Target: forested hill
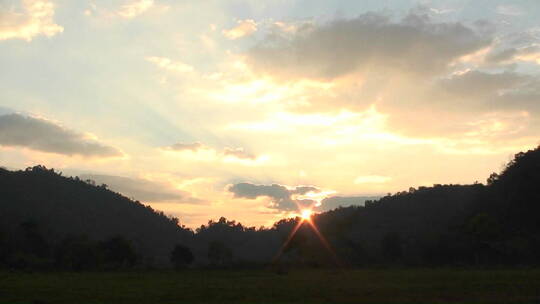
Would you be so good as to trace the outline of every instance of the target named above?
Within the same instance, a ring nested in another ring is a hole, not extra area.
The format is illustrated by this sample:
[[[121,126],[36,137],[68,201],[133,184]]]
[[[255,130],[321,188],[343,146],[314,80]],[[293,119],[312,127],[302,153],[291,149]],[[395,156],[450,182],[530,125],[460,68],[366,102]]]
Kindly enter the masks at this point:
[[[348,260],[360,264],[372,263],[403,262],[417,264],[521,264],[540,263],[540,148],[516,154],[513,160],[509,162],[500,174],[494,173],[487,179],[487,184],[457,185],[436,185],[429,187],[414,188],[384,197],[376,201],[367,201],[365,207],[342,208],[319,215],[316,221],[338,250],[343,249],[342,257],[349,255]]]
[[[191,231],[179,227],[177,219],[168,217],[164,214],[140,203],[108,190],[105,185],[97,186],[90,181],[84,181],[77,178],[64,177],[50,169],[41,166],[37,166],[21,171],[10,171],[0,168],[0,233],[4,235],[4,239],[9,236],[12,242],[17,242],[26,235],[34,233],[45,239],[48,244],[56,244],[70,236],[77,237],[84,236],[91,240],[105,240],[119,236],[130,241],[136,251],[140,256],[154,259],[156,263],[168,262],[170,253],[174,244],[184,242],[191,237]]]
[[[540,264],[540,148],[516,154],[501,173],[488,176],[486,184],[456,185],[437,185],[410,189],[372,201],[366,201],[365,206],[346,207],[315,215],[312,219],[335,253],[330,254],[310,225],[304,224],[284,249],[277,263],[308,266],[333,265],[359,266],[387,264],[432,265],[463,265]],[[52,170],[38,166],[22,171],[9,171],[0,169],[0,265],[17,266],[17,260],[27,261],[37,256],[70,269],[79,268],[94,269],[98,265],[111,264],[101,260],[134,264],[127,249],[119,258],[106,252],[117,252],[131,242],[139,258],[137,264],[147,265],[150,259],[165,264],[173,252],[177,254],[176,262],[184,266],[195,258],[195,264],[223,267],[271,263],[299,219],[283,219],[269,228],[257,229],[223,218],[218,221],[210,221],[193,232],[178,225],[178,221],[139,203],[87,181],[64,177]]]

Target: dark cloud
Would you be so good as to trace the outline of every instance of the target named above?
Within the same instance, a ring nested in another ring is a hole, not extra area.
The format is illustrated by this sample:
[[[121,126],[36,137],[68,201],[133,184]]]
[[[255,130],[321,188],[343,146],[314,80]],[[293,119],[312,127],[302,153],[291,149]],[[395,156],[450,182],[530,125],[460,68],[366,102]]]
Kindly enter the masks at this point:
[[[356,205],[359,206],[363,206],[367,200],[376,200],[381,197],[375,196],[349,196],[345,197],[337,196],[333,196],[324,199],[321,201],[321,205],[320,209],[323,211],[328,211],[340,207],[344,207]]]
[[[478,33],[472,28],[459,23],[434,23],[425,15],[412,14],[397,22],[392,21],[389,17],[369,12],[354,19],[336,20],[328,24],[316,27],[311,30],[297,32],[291,36],[284,36],[278,39],[274,35],[269,39],[263,41],[248,52],[248,62],[256,69],[262,72],[279,75],[321,78],[335,78],[358,70],[381,69],[399,70],[419,74],[436,74],[446,71],[449,64],[456,59],[490,45],[492,39]]]
[[[295,189],[290,191],[291,194],[296,194],[303,195],[310,192],[317,193],[321,191],[317,188],[312,186],[297,186]]]
[[[467,106],[468,110],[480,109],[485,111],[490,110],[512,110],[536,112],[540,111],[540,79],[534,76],[521,74],[513,72],[489,73],[478,71],[469,71],[469,72],[446,79],[439,82],[439,89],[443,88],[440,93],[446,93],[450,95],[445,97],[448,101],[446,104],[451,105],[452,103],[456,106]],[[437,98],[442,97],[439,94]]]
[[[447,92],[460,96],[475,97],[488,96],[498,94],[503,90],[507,90],[521,85],[530,80],[529,76],[519,74],[514,72],[488,73],[480,71],[468,71],[468,72],[445,79],[439,82],[440,86]]]
[[[313,205],[315,201],[307,199],[294,199],[292,195],[302,195],[311,192],[319,192],[319,189],[309,186],[299,186],[293,189],[289,189],[286,187],[278,184],[266,185],[258,185],[250,183],[239,183],[233,185],[228,188],[228,191],[232,192],[236,198],[242,198],[255,199],[262,196],[271,198],[272,202],[270,207],[281,210],[293,211],[297,211],[299,206],[303,206],[307,207]]]
[[[119,150],[113,147],[101,144],[95,140],[88,138],[83,134],[70,130],[44,119],[36,118],[15,113],[10,114],[0,115],[0,145],[5,146],[18,146],[40,151],[55,153],[66,155],[80,155],[88,157],[109,157],[120,156],[123,154]]]
[[[282,185],[277,184],[267,185],[260,185],[249,183],[238,183],[229,187],[228,191],[232,192],[236,198],[240,198],[255,199],[262,196],[271,198],[272,204],[268,207],[286,211],[298,211],[298,207],[314,207],[317,202],[310,199],[298,199],[294,195],[304,195],[308,193],[316,193],[321,192],[319,188],[311,186],[300,186],[290,189]],[[334,209],[340,206],[344,207],[354,205],[362,206],[366,200],[375,200],[381,197],[377,196],[333,196],[322,199],[321,206],[314,208],[319,211],[326,211]]]
[[[90,179],[94,181],[98,184],[106,184],[112,190],[140,201],[157,202],[168,202],[172,201],[182,203],[200,203],[203,201],[191,197],[190,193],[176,189],[175,189],[169,185],[148,180],[139,178],[131,178],[118,176],[91,174],[83,174],[78,176],[84,180]]]
[[[260,196],[267,196],[277,200],[282,200],[290,198],[290,191],[285,187],[281,185],[276,184],[268,185],[259,185],[248,183],[238,183],[229,187],[229,191],[233,193],[235,197],[244,198],[254,199]]]

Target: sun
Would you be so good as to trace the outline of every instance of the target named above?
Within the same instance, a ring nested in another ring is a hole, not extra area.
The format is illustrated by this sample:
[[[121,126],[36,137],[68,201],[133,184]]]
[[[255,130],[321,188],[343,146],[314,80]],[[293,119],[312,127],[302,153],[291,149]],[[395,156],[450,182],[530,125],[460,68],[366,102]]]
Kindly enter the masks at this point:
[[[308,222],[311,218],[312,214],[312,210],[308,209],[305,209],[301,210],[301,218],[304,220],[308,220]]]

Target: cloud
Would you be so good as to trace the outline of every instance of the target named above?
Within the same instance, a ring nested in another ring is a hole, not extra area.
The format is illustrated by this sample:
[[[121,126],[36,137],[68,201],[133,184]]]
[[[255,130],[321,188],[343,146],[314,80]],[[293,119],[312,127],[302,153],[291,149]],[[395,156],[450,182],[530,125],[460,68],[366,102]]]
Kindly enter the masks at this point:
[[[106,184],[110,189],[137,200],[154,203],[163,202],[169,202],[173,201],[181,203],[200,203],[201,200],[194,198],[187,192],[176,189],[166,183],[162,183],[140,178],[132,178],[108,175],[88,174],[83,174],[78,176],[84,180],[90,179],[94,181],[98,184]]]
[[[427,16],[411,14],[396,23],[388,17],[374,13],[368,13],[353,19],[342,19],[301,31],[279,37],[271,35],[247,52],[247,61],[252,67],[260,72],[278,76],[320,78],[332,79],[360,70],[369,70],[404,71],[408,73],[429,75],[442,73],[448,69],[449,65],[462,56],[473,53],[491,44],[492,39],[481,35],[471,28],[459,23],[434,23]]]
[[[252,154],[247,152],[242,148],[225,148],[223,152],[223,154],[225,157],[230,156],[240,159],[256,160],[257,158],[256,156]]]
[[[284,88],[284,93],[270,101],[299,117],[319,114],[338,115],[343,112],[362,113],[373,107],[384,117],[376,128],[382,133],[389,133],[424,140],[461,139],[478,131],[478,120],[493,113],[502,120],[493,123],[508,126],[515,123],[507,121],[505,113],[519,116],[524,112],[537,113],[540,108],[540,83],[534,63],[540,62],[540,51],[533,40],[518,43],[528,45],[500,51],[500,46],[519,45],[509,41],[515,37],[497,35],[489,22],[462,23],[437,21],[425,14],[411,14],[401,19],[395,19],[376,13],[368,13],[353,19],[338,19],[325,24],[312,23],[289,31],[279,30],[279,25],[245,53],[244,61],[247,71],[276,87],[272,92],[282,92],[276,89]],[[508,133],[506,127],[502,133],[491,127],[490,142],[496,134],[506,137]],[[486,142],[487,138],[478,138],[478,142]],[[525,130],[520,122],[519,130]],[[516,65],[519,61],[527,64]],[[525,136],[517,133],[513,136]]]
[[[247,20],[238,20],[238,25],[228,30],[223,30],[222,32],[225,37],[229,39],[233,40],[245,37],[250,35],[257,31],[257,24],[254,20],[250,19],[245,19]]]
[[[51,37],[59,33],[63,32],[64,28],[54,22],[54,4],[46,0],[22,0],[20,7],[16,10],[14,6],[9,7],[5,5],[0,4],[0,40],[15,39],[23,39],[27,41],[31,41],[35,37],[39,35],[43,35]]]
[[[435,8],[429,8],[429,12],[436,14],[445,14],[452,13],[456,11],[456,9],[452,9],[450,8],[446,9],[442,8],[443,9]]]
[[[123,156],[122,152],[115,148],[100,143],[90,135],[80,133],[67,129],[48,120],[13,113],[0,116],[0,146],[18,146],[40,151],[61,154],[70,156],[75,155],[79,155],[87,157],[108,157]]]
[[[153,56],[149,57],[146,57],[146,60],[156,65],[160,68],[170,71],[179,72],[185,73],[194,71],[193,67],[184,63],[177,61],[172,61],[171,59],[164,57],[158,57]]]
[[[477,26],[468,26],[458,23],[436,23],[425,17],[411,15],[397,22],[376,14],[367,14],[351,20],[340,20],[265,40],[247,52],[246,64],[259,77],[269,76],[274,85],[289,88],[288,94],[276,102],[288,111],[305,116],[320,113],[337,115],[344,111],[361,113],[374,106],[384,117],[379,129],[397,134],[425,138],[459,136],[470,132],[475,128],[474,122],[482,115],[506,110],[536,112],[538,108],[538,76],[523,73],[535,68],[510,70],[485,63],[493,50],[492,36]],[[507,56],[516,60],[520,55],[530,61],[535,61],[535,49],[531,47]],[[300,86],[308,81],[316,83],[317,87]]]
[[[298,211],[299,208],[314,206],[317,202],[313,200],[297,197],[297,195],[304,195],[313,192],[320,192],[318,188],[310,186],[300,186],[290,189],[282,185],[277,184],[267,185],[258,185],[250,183],[239,183],[233,185],[228,188],[228,191],[233,193],[235,198],[240,198],[255,199],[259,197],[269,197],[272,202],[268,207],[284,211]]]
[[[304,195],[311,192],[316,193],[320,192],[320,189],[317,188],[312,186],[298,186],[291,190],[290,189],[290,193],[293,194]]]
[[[476,70],[472,70],[461,74],[455,75],[447,79],[443,79],[439,82],[439,86],[445,91],[457,95],[465,97],[478,97],[504,94],[504,91],[519,86],[525,82],[530,78],[527,76],[512,72],[492,73],[488,73]]]
[[[321,207],[322,211],[326,211],[334,209],[339,207],[356,206],[363,206],[367,200],[376,200],[381,197],[375,196],[333,196],[324,199],[320,202],[322,203]]]
[[[248,152],[242,147],[234,148],[225,147],[221,153],[216,149],[205,145],[199,142],[188,143],[184,143],[180,142],[164,148],[165,150],[182,152],[183,151],[190,151],[196,153],[200,152],[213,159],[219,158],[228,159],[235,159],[243,161],[254,161],[258,160],[258,156]]]
[[[195,142],[193,143],[178,143],[174,144],[167,148],[171,149],[169,150],[180,151],[189,150],[193,151],[197,151],[205,148],[205,146],[199,142]]]
[[[235,198],[256,199],[260,197],[267,197],[271,199],[271,203],[268,207],[282,211],[298,211],[303,208],[312,208],[318,211],[326,211],[334,209],[340,206],[363,205],[366,200],[371,200],[378,199],[378,196],[329,196],[335,191],[325,191],[313,186],[303,186],[289,187],[277,184],[265,185],[259,185],[251,183],[239,183],[229,186],[228,191],[233,193]]]
[[[135,0],[123,5],[117,12],[118,15],[124,18],[130,19],[142,14],[143,13],[149,9],[154,5],[154,1],[152,0]]]
[[[437,89],[437,93],[432,97],[440,99],[446,99],[448,105],[452,102],[458,107],[467,105],[467,111],[476,110],[486,111],[501,110],[512,110],[536,112],[540,109],[539,105],[540,99],[540,79],[535,76],[522,74],[513,72],[490,73],[474,70],[459,75],[455,75],[450,78],[440,80]],[[450,94],[445,97],[444,94]]]
[[[486,57],[486,62],[490,63],[494,63],[507,62],[513,59],[517,52],[517,48],[510,48],[501,51],[493,52],[489,53]]]
[[[533,44],[518,48],[509,48],[502,50],[498,50],[491,53],[485,58],[488,63],[512,63],[516,61],[532,62],[540,65],[540,45]]]

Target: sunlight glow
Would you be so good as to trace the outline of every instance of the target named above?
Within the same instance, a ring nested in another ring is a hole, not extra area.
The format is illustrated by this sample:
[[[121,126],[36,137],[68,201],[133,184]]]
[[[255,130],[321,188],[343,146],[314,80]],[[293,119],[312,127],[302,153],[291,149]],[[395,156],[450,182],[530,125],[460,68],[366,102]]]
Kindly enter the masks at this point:
[[[303,220],[305,220],[309,221],[311,218],[312,214],[312,210],[308,209],[303,209],[301,212],[301,216]]]
[[[337,255],[333,249],[330,244],[322,234],[311,217],[313,213],[312,209],[301,209],[300,214],[301,220],[298,220],[295,226],[290,233],[278,252],[273,259],[274,263],[278,261],[283,254],[286,248],[287,248],[301,226],[306,222],[312,230],[316,235],[322,244],[327,250],[333,259],[337,266],[341,266],[342,264]]]

